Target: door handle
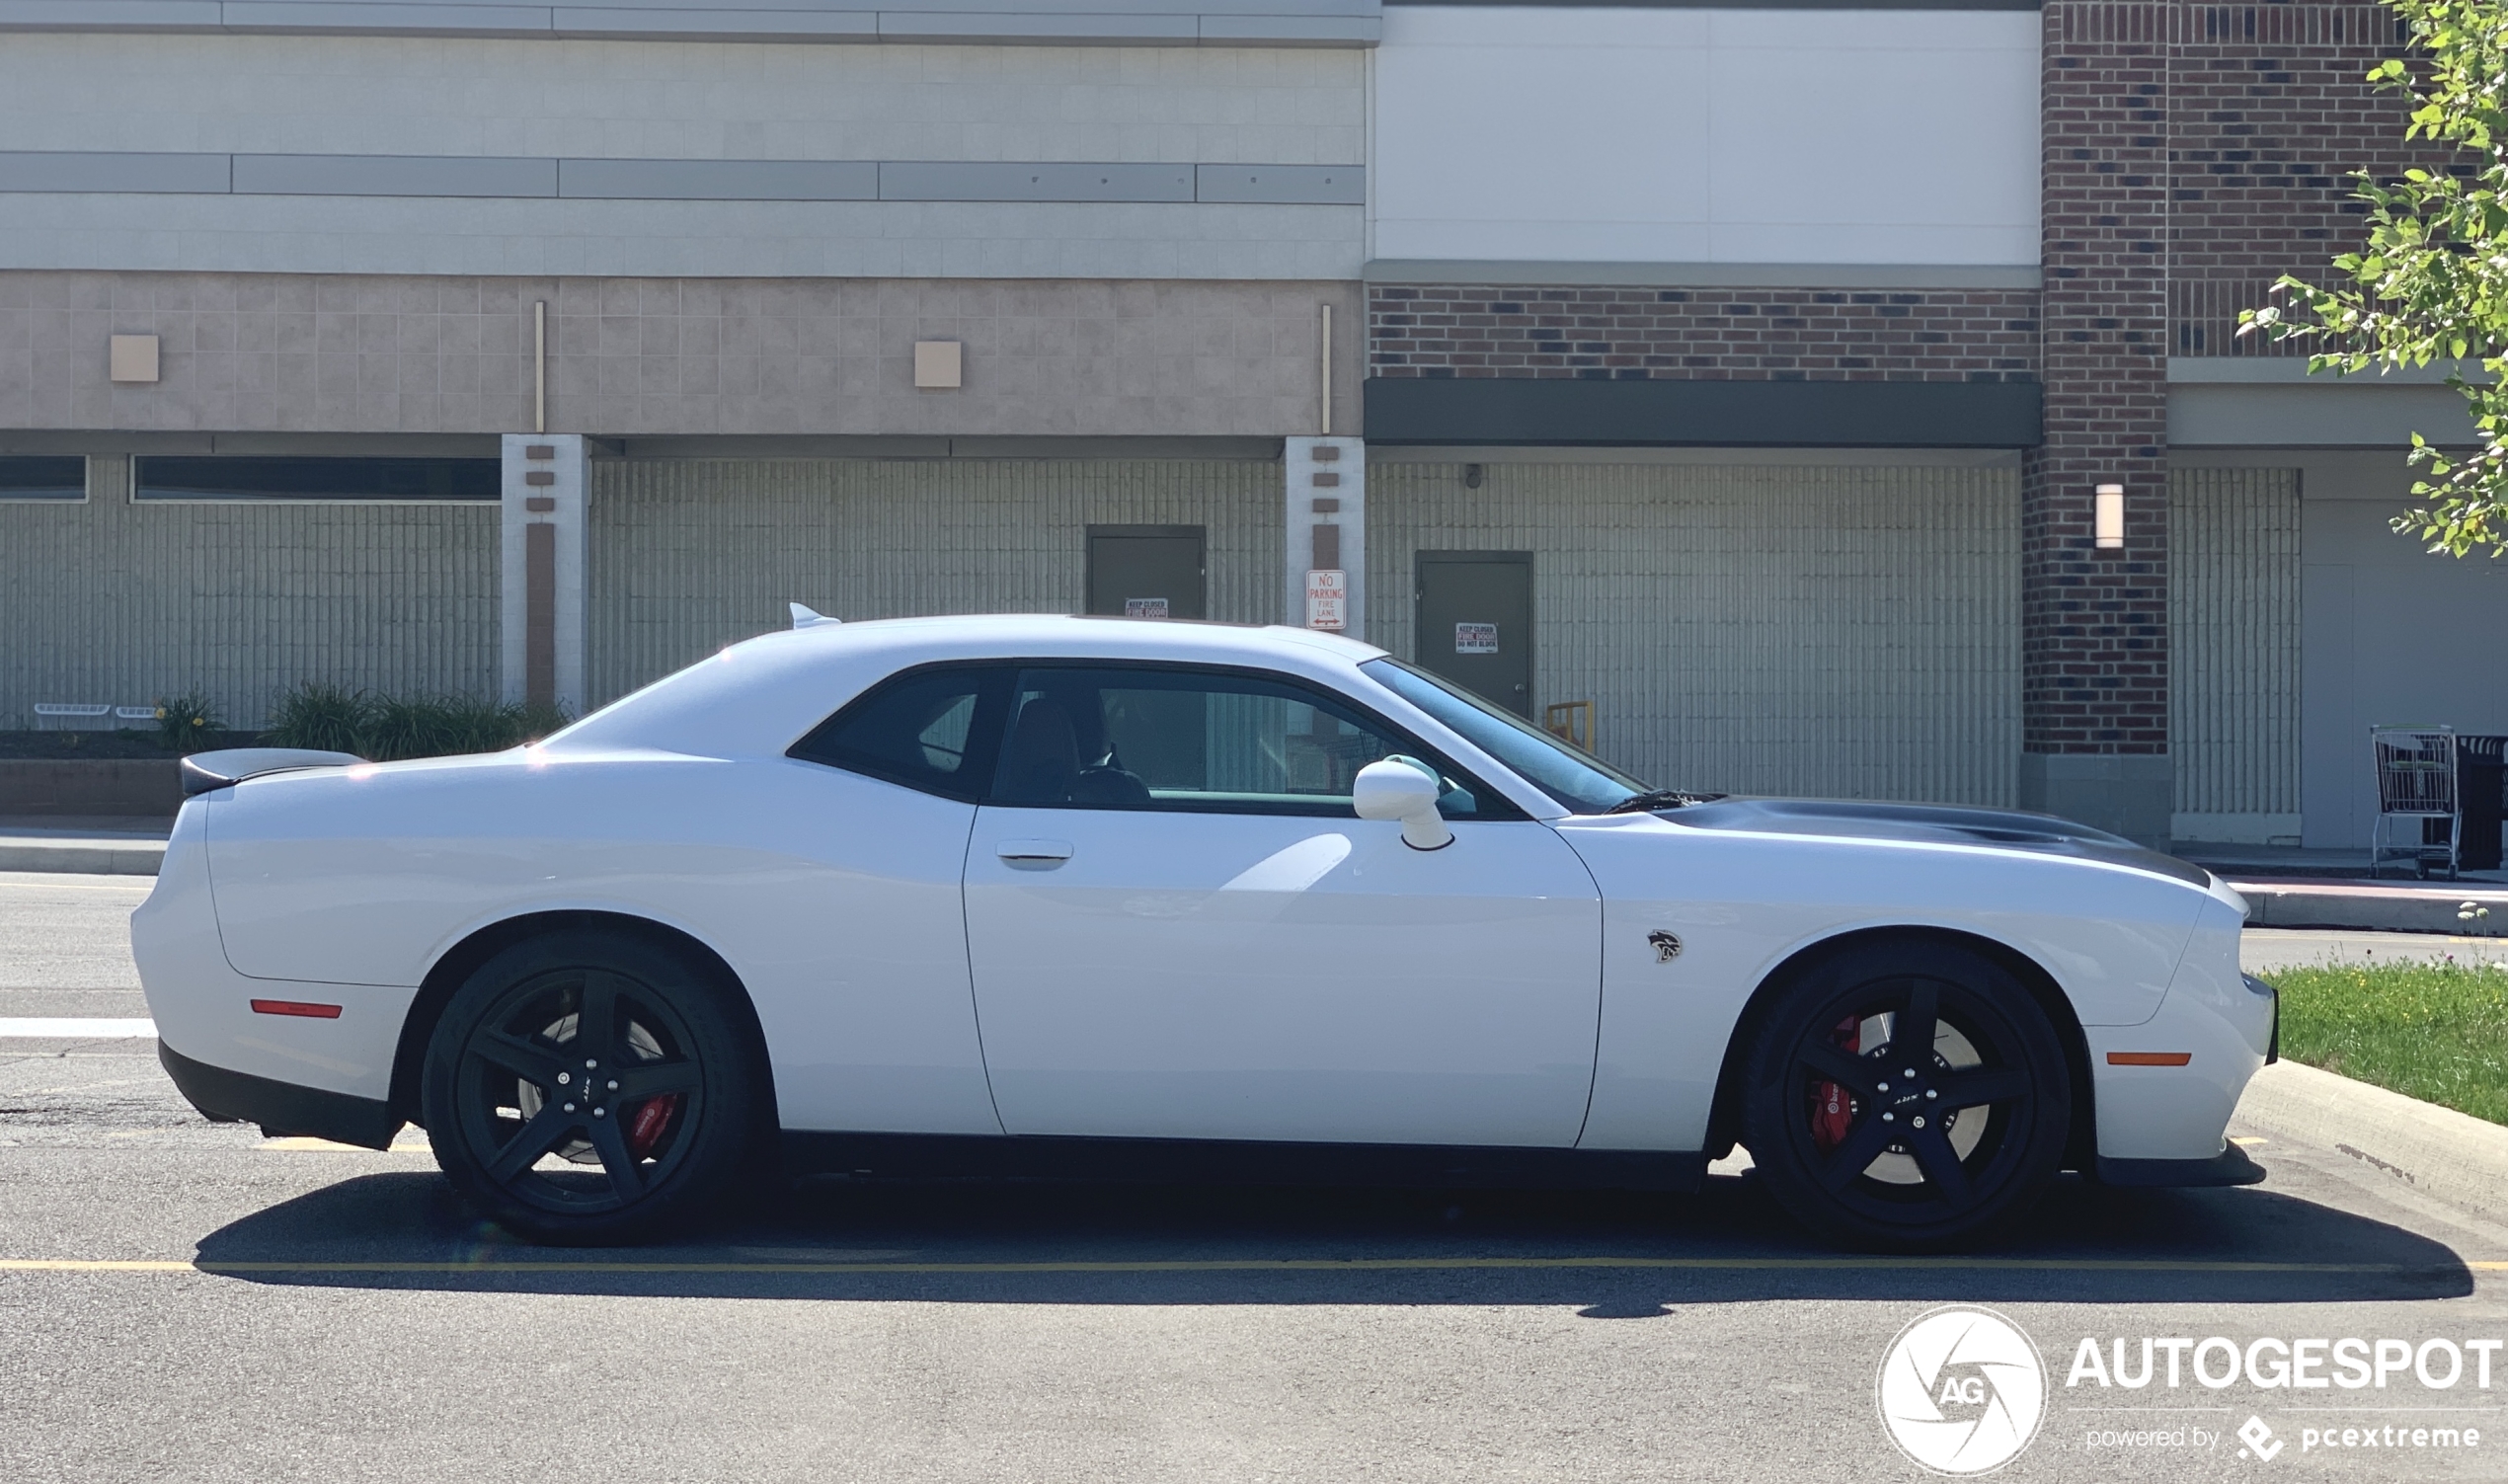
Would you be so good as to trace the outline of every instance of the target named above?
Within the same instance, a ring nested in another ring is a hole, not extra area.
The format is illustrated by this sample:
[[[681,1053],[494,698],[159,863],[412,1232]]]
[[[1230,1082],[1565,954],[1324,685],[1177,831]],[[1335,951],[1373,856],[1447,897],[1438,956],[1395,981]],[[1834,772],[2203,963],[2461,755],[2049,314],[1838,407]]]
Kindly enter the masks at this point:
[[[1015,864],[1052,865],[1068,860],[1073,855],[1073,847],[1069,842],[1050,839],[1013,839],[1000,842],[996,853],[1002,860]]]

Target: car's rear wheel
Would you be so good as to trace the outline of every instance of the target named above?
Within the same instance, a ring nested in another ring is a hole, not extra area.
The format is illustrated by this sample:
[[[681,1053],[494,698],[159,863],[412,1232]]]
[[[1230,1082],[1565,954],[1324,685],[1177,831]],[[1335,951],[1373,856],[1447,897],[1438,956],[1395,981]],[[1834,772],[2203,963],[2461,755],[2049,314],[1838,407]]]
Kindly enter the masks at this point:
[[[1795,977],[1766,1009],[1747,1064],[1745,1140],[1767,1188],[1790,1212],[1822,1233],[1860,1245],[1908,1249],[1938,1248],[1976,1239],[2022,1209],[2056,1174],[2066,1145],[2071,1108],[2070,1073],[2056,1030],[2025,985],[1988,956],[1951,944],[1911,942],[1850,951]]]
[[[741,1171],[753,1125],[753,1053],[709,975],[666,948],[621,936],[575,931],[528,940],[494,956],[453,995],[430,1042],[422,1089],[424,1119],[440,1166],[456,1188],[494,1221],[534,1240],[563,1243],[623,1243],[651,1235],[708,1208]]]

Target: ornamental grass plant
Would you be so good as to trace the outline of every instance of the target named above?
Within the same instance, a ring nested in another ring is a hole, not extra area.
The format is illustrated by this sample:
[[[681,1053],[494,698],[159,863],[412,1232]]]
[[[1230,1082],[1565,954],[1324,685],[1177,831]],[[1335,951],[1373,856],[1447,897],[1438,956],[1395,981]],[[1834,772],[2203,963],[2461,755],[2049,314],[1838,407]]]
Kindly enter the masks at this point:
[[[289,692],[274,706],[263,744],[349,752],[376,761],[496,751],[537,740],[565,725],[567,718],[557,708],[461,696],[382,696],[311,680]]]
[[[220,741],[224,727],[211,700],[198,692],[188,692],[180,696],[158,699],[154,708],[158,742],[169,749],[186,754],[216,744]]]

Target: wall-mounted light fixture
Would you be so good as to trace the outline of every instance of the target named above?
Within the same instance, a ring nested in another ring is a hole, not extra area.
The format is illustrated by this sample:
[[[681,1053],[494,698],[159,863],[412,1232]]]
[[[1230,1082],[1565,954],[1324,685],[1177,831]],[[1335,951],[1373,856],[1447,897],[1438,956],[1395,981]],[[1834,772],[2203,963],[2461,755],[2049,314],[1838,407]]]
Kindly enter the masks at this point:
[[[2125,487],[2120,484],[2101,484],[2095,487],[2093,516],[2094,546],[2099,549],[2122,549],[2125,544]]]
[[[1463,481],[1466,488],[1476,490],[1483,485],[1483,466],[1478,463],[1465,464]]]

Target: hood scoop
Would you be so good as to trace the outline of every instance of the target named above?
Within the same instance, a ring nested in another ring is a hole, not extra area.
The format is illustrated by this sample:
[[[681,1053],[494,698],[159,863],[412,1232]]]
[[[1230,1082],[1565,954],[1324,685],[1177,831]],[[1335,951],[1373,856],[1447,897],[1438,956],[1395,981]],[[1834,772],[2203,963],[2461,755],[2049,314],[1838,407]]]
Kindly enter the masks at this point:
[[[1864,801],[1728,798],[1661,814],[1665,821],[1685,827],[1865,839],[1881,839],[2016,848],[2127,865],[2205,888],[2210,884],[2210,873],[2181,860],[2141,846],[2121,836],[2048,815],[1963,806],[1869,803]]]

